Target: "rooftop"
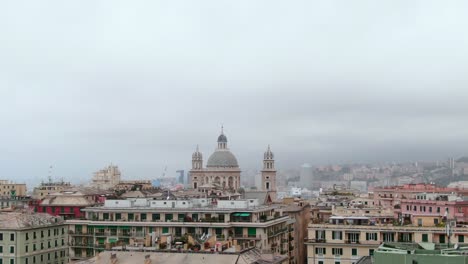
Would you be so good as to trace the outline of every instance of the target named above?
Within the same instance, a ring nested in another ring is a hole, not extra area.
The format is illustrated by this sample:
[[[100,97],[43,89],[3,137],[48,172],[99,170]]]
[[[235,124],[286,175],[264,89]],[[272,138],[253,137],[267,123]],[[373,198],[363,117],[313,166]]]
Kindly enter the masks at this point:
[[[262,254],[256,249],[249,249],[239,253],[228,253],[218,252],[214,253],[198,252],[168,252],[148,252],[126,251],[104,251],[92,259],[75,262],[77,264],[90,264],[99,263],[101,264],[112,263],[112,258],[116,260],[118,264],[151,263],[155,264],[164,263],[176,263],[180,264],[189,263],[219,264],[219,263],[228,264],[272,264],[281,263],[288,257],[282,256],[277,256]],[[144,261],[150,260],[150,262],[146,262]]]
[[[64,221],[59,217],[52,216],[44,213],[20,212],[0,212],[0,229],[13,229],[11,230],[19,229],[23,229],[32,228],[51,225],[56,224],[60,224]]]

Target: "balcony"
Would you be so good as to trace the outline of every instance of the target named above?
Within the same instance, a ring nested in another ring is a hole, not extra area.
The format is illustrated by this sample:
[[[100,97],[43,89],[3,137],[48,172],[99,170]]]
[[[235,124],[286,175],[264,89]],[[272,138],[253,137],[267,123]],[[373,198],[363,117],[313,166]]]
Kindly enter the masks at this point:
[[[240,240],[261,240],[261,237],[257,235],[249,235],[235,234],[233,238],[233,239]]]
[[[360,241],[358,240],[345,240],[345,243],[348,244],[360,244]]]
[[[326,239],[324,238],[320,238],[316,239],[310,239],[305,242],[314,243],[326,243]]]

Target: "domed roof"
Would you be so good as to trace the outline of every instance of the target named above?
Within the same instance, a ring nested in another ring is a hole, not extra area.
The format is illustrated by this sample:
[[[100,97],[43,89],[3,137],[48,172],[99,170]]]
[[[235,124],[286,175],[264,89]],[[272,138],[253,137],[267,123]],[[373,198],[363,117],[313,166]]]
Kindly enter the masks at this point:
[[[236,158],[229,150],[225,149],[217,149],[209,158],[207,162],[207,167],[238,167],[238,163]]]
[[[220,134],[218,138],[218,142],[222,142],[227,143],[227,138],[223,133],[221,134]]]

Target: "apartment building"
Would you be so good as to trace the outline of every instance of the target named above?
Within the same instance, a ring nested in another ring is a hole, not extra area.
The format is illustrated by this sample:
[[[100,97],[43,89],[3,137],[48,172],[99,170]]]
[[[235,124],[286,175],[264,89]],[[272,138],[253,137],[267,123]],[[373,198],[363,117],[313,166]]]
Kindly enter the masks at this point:
[[[68,263],[68,233],[67,226],[61,218],[55,217],[45,214],[41,214],[26,212],[4,212],[0,214],[0,263],[7,264],[32,264],[36,263],[57,264],[61,264]]]
[[[6,180],[0,180],[0,196],[7,197],[22,196],[26,196],[27,189],[26,188],[26,184],[22,184],[14,183],[10,181]]]
[[[357,262],[360,257],[373,255],[374,251],[384,242],[417,243],[423,242],[434,243],[437,245],[452,244],[462,244],[468,241],[468,227],[451,227],[449,236],[445,227],[422,227],[411,225],[400,226],[389,224],[371,224],[371,219],[367,217],[332,217],[329,224],[309,224],[307,245],[308,259],[308,264],[352,264]]]
[[[293,220],[289,217],[276,210],[279,206],[265,205],[261,204],[257,199],[233,200],[214,200],[207,198],[184,200],[156,200],[144,198],[145,199],[111,200],[106,200],[104,206],[96,207],[90,207],[83,209],[85,220],[67,220],[70,227],[70,259],[76,259],[89,258],[106,249],[111,249],[118,246],[123,247],[134,246],[154,250],[170,248],[176,240],[183,249],[192,248],[196,250],[209,250],[214,247],[218,250],[218,246],[227,241],[228,247],[238,250],[254,247],[266,252],[282,255],[290,255],[290,246],[294,236]]]
[[[414,225],[423,226],[428,226],[439,225],[445,220],[453,220],[459,223],[468,223],[468,201],[465,201],[455,193],[419,193],[410,199],[402,199],[400,206],[396,206],[395,210],[395,214]]]

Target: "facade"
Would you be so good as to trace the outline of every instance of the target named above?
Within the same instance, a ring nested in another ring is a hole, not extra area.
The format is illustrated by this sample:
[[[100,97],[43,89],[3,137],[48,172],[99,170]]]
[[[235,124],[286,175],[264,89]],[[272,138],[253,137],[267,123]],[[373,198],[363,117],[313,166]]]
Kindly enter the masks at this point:
[[[198,146],[192,156],[192,168],[190,171],[190,186],[194,189],[203,192],[210,193],[214,190],[220,190],[229,192],[234,194],[240,189],[241,183],[240,175],[241,171],[235,156],[227,147],[227,138],[222,129],[217,141],[218,145],[216,150],[208,159],[206,167],[203,166],[203,155],[199,150]],[[264,154],[263,167],[261,174],[261,190],[269,192],[274,201],[276,198],[276,170],[274,164],[274,155],[269,146],[267,150]]]
[[[7,196],[0,196],[0,210],[6,209],[4,210],[12,209],[23,208],[27,207],[32,201],[32,198],[29,196],[13,196],[15,197]]]
[[[270,146],[269,145],[267,150],[264,154],[263,166],[263,170],[261,171],[262,183],[262,190],[270,193],[270,196],[273,201],[276,200],[277,189],[276,184],[276,172],[273,152],[270,150]]]
[[[7,180],[0,180],[0,196],[5,197],[24,196],[26,196],[26,184],[19,184],[11,182]]]
[[[369,219],[357,217],[340,219],[335,219],[329,224],[313,224],[309,225],[308,241],[306,242],[308,254],[308,264],[327,264],[332,263],[349,264],[356,263],[360,257],[372,255],[379,246],[383,243],[392,243],[396,242],[403,243],[433,243],[437,246],[444,246],[457,244],[461,246],[468,240],[468,227],[452,227],[448,237],[446,227],[433,227],[401,226],[389,224],[387,225],[370,225]]]
[[[118,184],[121,180],[121,173],[117,166],[111,164],[108,167],[98,171],[94,173],[91,184],[91,187],[107,190],[112,188]]]
[[[415,195],[414,198],[401,200],[401,205],[395,209],[395,213],[397,214],[414,225],[423,226],[429,226],[441,224],[443,220],[454,220],[458,223],[468,223],[468,201],[465,201],[460,197],[455,194],[449,193],[446,194],[442,193],[421,193]]]
[[[468,189],[460,189],[456,188],[440,187],[433,184],[406,184],[401,186],[381,187],[375,187],[373,190],[374,198],[376,205],[380,205],[386,207],[393,207],[400,204],[402,199],[415,199],[417,194],[424,193],[445,193],[445,194],[454,192],[460,195],[468,195]]]
[[[105,191],[88,188],[70,188],[59,192],[53,193],[40,200],[31,203],[30,207],[36,212],[43,213],[47,213],[54,216],[60,216],[66,219],[84,218],[84,214],[81,210],[90,206],[102,205],[107,197],[107,193]]]
[[[200,190],[205,189],[220,188],[234,192],[240,188],[240,176],[241,172],[236,158],[228,148],[227,145],[227,138],[222,131],[218,138],[218,146],[214,153],[209,157],[205,169],[203,166],[203,157],[197,146],[196,150],[192,156],[192,169],[190,172],[190,183],[193,189]]]
[[[31,264],[35,263],[60,264],[68,263],[68,231],[67,226],[61,218],[55,217],[45,214],[38,214],[26,212],[10,212],[8,213],[0,213],[0,263],[11,264]]]
[[[306,247],[303,242],[307,237],[307,229],[310,222],[311,217],[310,212],[310,204],[307,202],[299,199],[289,198],[284,198],[283,203],[285,207],[282,208],[283,214],[290,216],[294,220],[294,229],[292,233],[294,237],[291,241],[290,246],[295,249],[290,251],[292,255],[289,259],[296,261],[290,263],[296,263],[301,264],[306,263],[307,259],[307,251]]]
[[[59,192],[69,188],[72,186],[69,182],[54,182],[50,181],[46,183],[42,182],[40,186],[34,188],[32,198],[38,200],[40,200],[53,193]]]
[[[276,210],[277,206],[262,205],[257,199],[239,200],[220,200],[214,201],[209,198],[204,198],[185,200],[156,200],[146,199],[106,200],[104,206],[84,208],[85,220],[67,220],[70,227],[70,259],[88,258],[105,249],[110,249],[116,246],[135,246],[148,249],[160,250],[173,247],[173,241],[183,241],[181,245],[185,248],[195,247],[201,250],[209,250],[219,244],[228,248],[235,247],[237,251],[252,247],[259,249],[264,253],[272,253],[280,255],[289,255],[291,234],[293,227],[290,217],[282,214]]]

